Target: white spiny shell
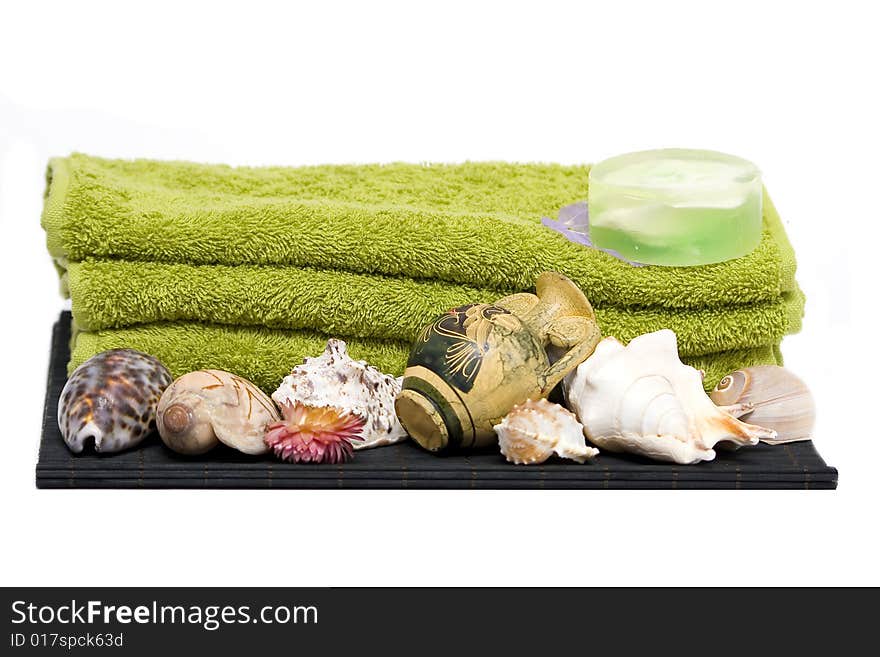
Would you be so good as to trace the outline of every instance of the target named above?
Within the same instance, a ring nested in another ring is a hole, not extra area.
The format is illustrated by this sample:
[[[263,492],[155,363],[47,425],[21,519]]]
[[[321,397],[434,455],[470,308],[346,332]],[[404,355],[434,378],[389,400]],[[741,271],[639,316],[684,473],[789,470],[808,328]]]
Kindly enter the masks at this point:
[[[529,400],[522,404],[515,406],[494,428],[498,436],[500,450],[509,462],[520,464],[535,464],[544,462],[553,454],[582,463],[598,454],[598,450],[586,445],[583,428],[572,413],[557,404],[541,399],[537,401]]]
[[[739,446],[756,444],[759,439],[773,439],[775,431],[743,423],[718,408],[703,391],[701,372],[682,363],[679,358],[675,333],[667,329],[636,337],[625,347],[612,337],[602,340],[592,355],[565,379],[564,388],[569,406],[583,425],[590,441],[601,448],[617,452],[631,452],[659,460],[687,464],[714,459],[714,446],[721,442]]]
[[[330,338],[324,352],[318,357],[306,358],[303,364],[294,367],[290,375],[286,376],[272,397],[280,406],[295,402],[314,407],[329,407],[361,417],[365,422],[361,441],[353,442],[354,450],[391,444],[404,440],[407,436],[395,413],[394,401],[401,388],[400,381],[361,361],[355,361],[347,353],[345,341]]]

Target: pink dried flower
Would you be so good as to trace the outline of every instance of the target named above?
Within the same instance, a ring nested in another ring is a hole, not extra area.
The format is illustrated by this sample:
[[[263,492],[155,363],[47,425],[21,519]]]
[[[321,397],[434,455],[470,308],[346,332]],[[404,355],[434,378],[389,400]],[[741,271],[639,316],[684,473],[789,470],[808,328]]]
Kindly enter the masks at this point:
[[[288,403],[282,406],[283,421],[268,425],[264,440],[279,459],[297,463],[340,463],[351,457],[353,449],[352,440],[362,440],[361,435],[365,422],[361,417],[332,407],[307,406],[298,402]]]

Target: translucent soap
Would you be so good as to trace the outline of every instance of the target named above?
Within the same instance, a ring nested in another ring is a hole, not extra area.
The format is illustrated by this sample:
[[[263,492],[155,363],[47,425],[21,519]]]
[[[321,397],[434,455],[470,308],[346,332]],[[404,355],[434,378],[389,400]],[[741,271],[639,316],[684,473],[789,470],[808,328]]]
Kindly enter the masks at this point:
[[[593,166],[589,178],[590,239],[598,248],[615,250],[629,260],[642,263],[671,266],[691,266],[721,262],[746,255],[759,244],[762,228],[762,186],[760,173],[755,165],[738,157],[711,151],[675,149],[664,149],[626,154],[605,160]]]

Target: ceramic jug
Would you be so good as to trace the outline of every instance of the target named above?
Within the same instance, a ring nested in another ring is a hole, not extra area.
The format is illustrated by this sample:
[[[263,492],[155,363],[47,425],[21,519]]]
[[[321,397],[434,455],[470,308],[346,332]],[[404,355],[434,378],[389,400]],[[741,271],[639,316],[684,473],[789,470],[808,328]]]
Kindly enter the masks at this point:
[[[592,307],[586,297],[574,283],[560,273],[546,272],[536,280],[536,294],[522,293],[506,297],[492,304],[471,304],[450,309],[423,329],[413,346],[404,375],[402,390],[396,399],[395,408],[403,426],[417,443],[431,451],[485,447],[497,442],[493,428],[516,404],[545,397],[571,371],[591,354],[601,337]],[[552,363],[547,352],[550,346],[565,352]]]

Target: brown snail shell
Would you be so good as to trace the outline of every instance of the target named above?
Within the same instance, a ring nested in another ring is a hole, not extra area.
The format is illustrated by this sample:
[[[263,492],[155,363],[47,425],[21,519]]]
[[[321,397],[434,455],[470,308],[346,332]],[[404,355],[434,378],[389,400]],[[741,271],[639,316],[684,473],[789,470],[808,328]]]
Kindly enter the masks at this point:
[[[203,454],[221,443],[248,454],[263,454],[269,450],[263,439],[267,425],[281,420],[280,413],[271,399],[251,382],[243,378],[221,370],[200,370],[181,376],[169,386],[159,401],[156,420],[160,436],[166,446],[178,453],[189,455]]]
[[[770,365],[745,368],[734,372],[724,377],[710,394],[712,401],[728,410],[744,421],[777,431],[777,439],[762,441],[771,444],[778,444],[811,439],[815,421],[815,402],[809,389],[802,380],[784,367]]]

